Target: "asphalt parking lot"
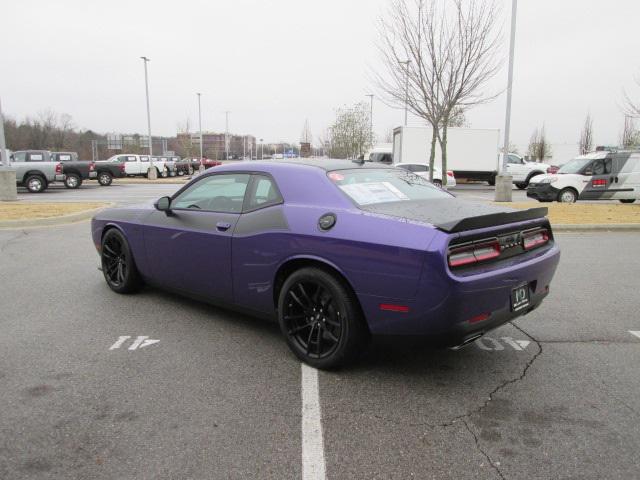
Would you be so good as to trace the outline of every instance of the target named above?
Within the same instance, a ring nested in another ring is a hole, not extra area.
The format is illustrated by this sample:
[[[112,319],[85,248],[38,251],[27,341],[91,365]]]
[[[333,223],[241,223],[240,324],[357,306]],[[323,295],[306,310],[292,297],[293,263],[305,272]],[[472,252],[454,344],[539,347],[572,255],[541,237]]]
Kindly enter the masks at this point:
[[[98,258],[90,239],[88,222],[58,227],[0,231],[0,469],[0,478],[66,478],[77,479],[344,478],[561,479],[637,478],[637,453],[640,446],[640,336],[640,323],[637,278],[640,267],[637,252],[640,233],[558,233],[563,256],[547,301],[537,310],[495,331],[469,347],[458,351],[428,349],[417,342],[377,339],[357,366],[342,371],[317,373],[317,392],[309,374],[289,352],[276,325],[147,288],[132,297],[110,292],[97,268]],[[86,187],[63,196],[128,203],[149,200],[174,191],[179,185]],[[311,447],[312,462],[320,460],[326,471],[315,476],[307,469]],[[54,189],[35,198],[48,201],[61,194]],[[321,410],[313,409],[314,394]]]

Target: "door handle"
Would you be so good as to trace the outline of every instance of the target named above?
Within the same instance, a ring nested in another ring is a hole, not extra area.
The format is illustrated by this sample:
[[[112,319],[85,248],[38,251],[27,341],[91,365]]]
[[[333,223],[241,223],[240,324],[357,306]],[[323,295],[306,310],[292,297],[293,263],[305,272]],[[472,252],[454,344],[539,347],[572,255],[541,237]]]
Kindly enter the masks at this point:
[[[225,222],[217,222],[216,226],[217,230],[222,231],[226,231],[231,227],[231,223]]]

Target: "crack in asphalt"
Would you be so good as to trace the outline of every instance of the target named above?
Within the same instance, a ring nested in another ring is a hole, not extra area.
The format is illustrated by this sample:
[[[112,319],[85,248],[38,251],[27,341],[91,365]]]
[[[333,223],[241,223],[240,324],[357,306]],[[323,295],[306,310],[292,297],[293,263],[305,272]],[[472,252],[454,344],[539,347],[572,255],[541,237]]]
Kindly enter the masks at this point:
[[[4,250],[21,238],[26,236],[29,235],[29,232],[25,230],[18,231],[15,235],[10,237],[4,241],[0,245],[0,252],[6,251]]]
[[[496,463],[494,463],[488,453],[483,450],[481,446],[478,438],[474,431],[471,428],[466,420],[461,421],[472,436],[474,440],[476,448],[486,459],[490,465],[498,475],[501,479],[506,480],[506,478],[501,471]]]

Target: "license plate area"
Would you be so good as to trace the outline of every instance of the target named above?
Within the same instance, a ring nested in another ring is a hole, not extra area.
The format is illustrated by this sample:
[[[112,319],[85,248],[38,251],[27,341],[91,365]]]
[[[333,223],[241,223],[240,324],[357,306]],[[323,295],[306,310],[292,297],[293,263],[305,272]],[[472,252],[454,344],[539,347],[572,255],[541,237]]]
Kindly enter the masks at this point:
[[[512,289],[511,294],[511,308],[513,312],[519,311],[526,308],[530,305],[530,293],[529,284],[525,283],[516,287]]]

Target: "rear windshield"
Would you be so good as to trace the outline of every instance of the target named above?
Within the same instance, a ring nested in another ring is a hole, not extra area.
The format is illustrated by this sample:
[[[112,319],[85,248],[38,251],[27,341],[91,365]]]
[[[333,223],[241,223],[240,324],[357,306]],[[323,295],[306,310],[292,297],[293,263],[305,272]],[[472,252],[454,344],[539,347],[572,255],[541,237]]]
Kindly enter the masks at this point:
[[[329,179],[358,205],[367,205],[394,202],[448,198],[452,195],[435,186],[420,176],[402,169],[358,169],[356,170],[339,170],[328,172]]]

